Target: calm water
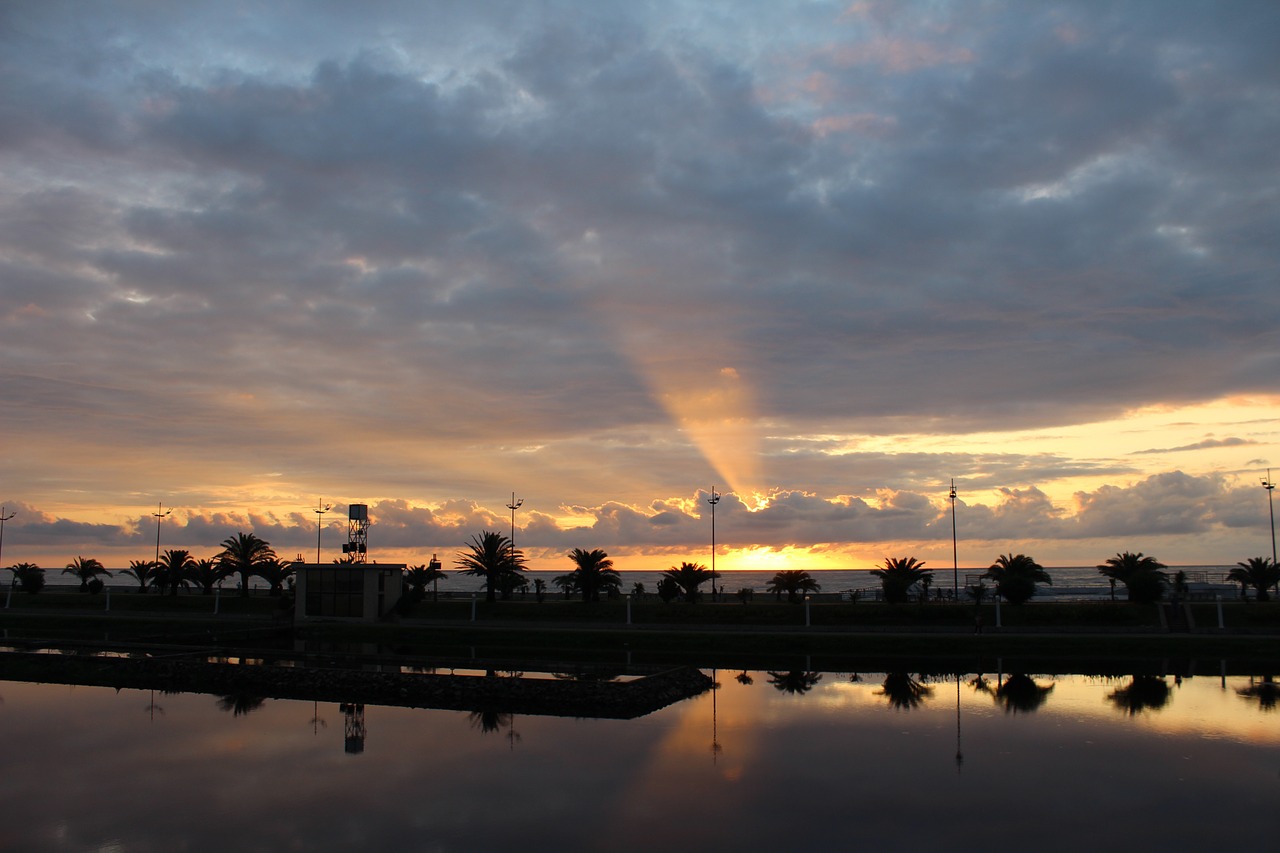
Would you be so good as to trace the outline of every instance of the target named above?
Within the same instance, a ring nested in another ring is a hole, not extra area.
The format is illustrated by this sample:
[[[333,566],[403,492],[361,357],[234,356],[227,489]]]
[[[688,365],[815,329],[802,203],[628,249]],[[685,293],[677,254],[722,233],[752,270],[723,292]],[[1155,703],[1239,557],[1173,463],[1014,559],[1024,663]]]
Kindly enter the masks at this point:
[[[1200,662],[1193,677],[1012,676],[1009,671],[926,678],[914,673],[716,671],[720,689],[632,721],[489,715],[365,705],[362,752],[347,751],[347,727],[358,720],[337,705],[278,700],[234,702],[213,696],[0,682],[6,819],[0,823],[0,848],[7,851],[450,850],[989,850],[993,844],[1048,850],[1266,849],[1280,828],[1280,716],[1259,677],[1217,675],[1217,662]]]

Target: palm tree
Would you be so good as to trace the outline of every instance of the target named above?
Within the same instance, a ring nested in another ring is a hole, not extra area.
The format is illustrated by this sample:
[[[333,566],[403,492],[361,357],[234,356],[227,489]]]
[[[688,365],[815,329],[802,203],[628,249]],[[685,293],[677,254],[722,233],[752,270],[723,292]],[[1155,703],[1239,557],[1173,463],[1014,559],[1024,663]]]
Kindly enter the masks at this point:
[[[222,580],[229,576],[231,572],[223,567],[218,559],[200,559],[194,561],[189,573],[190,579],[201,588],[203,595],[211,595],[214,587]]]
[[[663,572],[663,578],[669,580],[677,586],[689,603],[696,603],[698,599],[698,589],[701,585],[714,577],[718,578],[720,573],[711,571],[701,564],[684,562],[678,567],[673,567]]]
[[[42,590],[45,584],[44,570],[34,563],[22,562],[9,567],[10,571],[14,573],[14,580],[22,591],[33,594]]]
[[[433,599],[438,601],[438,580],[447,577],[447,573],[443,571],[439,562],[433,559],[429,564],[421,564],[409,567],[405,573],[405,579],[416,601],[420,601],[425,598],[426,587],[430,584],[435,585]]]
[[[482,534],[473,535],[468,544],[469,551],[460,552],[454,564],[465,574],[484,578],[486,593],[486,600],[490,602],[496,601],[498,589],[510,590],[508,585],[515,579],[522,579],[519,574],[524,571],[524,560],[521,552],[513,548],[510,539],[497,531],[482,531]],[[504,591],[504,598],[509,596],[509,591]]]
[[[79,592],[89,592],[89,582],[101,573],[110,577],[110,572],[105,569],[100,561],[92,558],[77,557],[63,569],[63,574],[72,574],[79,578],[81,582]]]
[[[249,579],[258,572],[259,567],[266,563],[277,559],[277,555],[268,543],[252,533],[239,532],[234,536],[228,538],[221,543],[223,550],[216,558],[228,575],[240,574],[241,597],[249,597]]]
[[[269,596],[278,597],[283,596],[283,588],[286,581],[295,574],[295,570],[292,563],[285,563],[276,558],[272,558],[258,564],[255,574],[269,584]]]
[[[604,550],[596,549],[589,551],[579,548],[574,548],[568,554],[569,559],[575,564],[575,569],[571,574],[584,602],[600,601],[600,590],[616,591],[620,588],[621,580],[620,575],[613,567],[613,562]]]
[[[167,587],[171,596],[176,596],[180,586],[188,586],[190,582],[190,573],[196,564],[189,551],[182,549],[169,549],[162,554],[154,574],[156,584],[162,595]]]
[[[1255,557],[1239,563],[1227,573],[1227,578],[1244,586],[1252,586],[1256,591],[1256,601],[1263,602],[1271,600],[1267,589],[1276,585],[1280,580],[1280,568],[1270,558],[1262,557]]]
[[[908,601],[911,589],[927,577],[932,578],[932,570],[923,569],[925,564],[913,557],[901,558],[890,558],[886,557],[881,568],[871,570],[872,574],[880,579],[885,600],[891,604],[903,603]]]
[[[1125,585],[1128,595],[1128,601],[1136,603],[1153,603],[1162,597],[1167,578],[1161,570],[1166,567],[1153,557],[1145,556],[1141,553],[1121,552],[1097,567],[1101,575]]]
[[[982,577],[994,580],[997,594],[1013,605],[1019,605],[1033,597],[1037,591],[1037,584],[1042,583],[1052,585],[1052,581],[1046,570],[1026,554],[1006,554],[998,557],[994,564],[987,569]]]
[[[124,570],[124,573],[132,576],[140,582],[139,594],[147,594],[147,589],[154,577],[156,569],[156,562],[149,560],[132,560],[129,568]]]
[[[788,601],[792,603],[800,602],[800,593],[816,592],[820,590],[820,585],[806,570],[783,570],[777,572],[767,584],[767,589],[777,597],[785,592],[788,596]]]

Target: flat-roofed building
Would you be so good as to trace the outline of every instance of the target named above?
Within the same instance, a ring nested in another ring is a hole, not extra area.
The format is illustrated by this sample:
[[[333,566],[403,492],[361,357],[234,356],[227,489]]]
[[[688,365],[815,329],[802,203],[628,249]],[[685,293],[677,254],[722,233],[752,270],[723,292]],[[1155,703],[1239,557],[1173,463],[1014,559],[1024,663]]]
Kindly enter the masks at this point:
[[[300,563],[294,565],[296,573],[295,621],[333,620],[377,621],[391,614],[404,591],[404,571],[407,564],[349,563],[317,564]]]

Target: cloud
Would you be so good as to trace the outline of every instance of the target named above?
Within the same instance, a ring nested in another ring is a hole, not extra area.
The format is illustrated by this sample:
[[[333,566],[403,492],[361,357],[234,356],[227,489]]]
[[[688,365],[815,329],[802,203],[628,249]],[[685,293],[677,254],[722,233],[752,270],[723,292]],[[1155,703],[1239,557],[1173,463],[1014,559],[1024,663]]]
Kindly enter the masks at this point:
[[[219,513],[255,513],[290,549],[307,545],[288,509],[325,494],[387,506],[387,537],[447,541],[515,487],[530,493],[532,538],[558,549],[574,534],[557,526],[561,507],[588,506],[598,532],[636,549],[682,547],[699,514],[655,503],[715,485],[775,497],[762,511],[721,507],[772,543],[936,536],[937,494],[944,470],[971,490],[1011,490],[983,523],[1071,537],[1105,523],[1069,524],[1037,499],[1083,486],[1089,506],[1106,504],[1097,482],[1134,482],[1156,473],[1138,454],[1078,453],[1051,444],[1001,454],[922,440],[1046,427],[1064,431],[1150,406],[1175,407],[1275,391],[1276,229],[1278,11],[1268,2],[1213,9],[1145,2],[1101,13],[1087,5],[949,7],[932,4],[763,4],[729,15],[699,4],[469,4],[273,7],[231,17],[216,3],[165,7],[45,3],[10,8],[0,33],[0,350],[1,428],[21,453],[6,461],[7,489],[28,503],[79,518],[164,497],[225,532]],[[1171,491],[1163,530],[1214,523]],[[442,519],[415,510],[458,503],[477,509]],[[835,531],[809,522],[804,508],[834,515]],[[1237,446],[1223,439],[1158,452]],[[1260,427],[1254,457],[1277,439]],[[886,450],[857,442],[899,436]]]
[[[1254,444],[1258,442],[1237,437],[1229,437],[1222,439],[1209,438],[1195,443],[1172,448],[1154,449],[1149,449],[1133,452],[1139,454],[1150,454],[1176,452],[1227,447],[1234,447]]]

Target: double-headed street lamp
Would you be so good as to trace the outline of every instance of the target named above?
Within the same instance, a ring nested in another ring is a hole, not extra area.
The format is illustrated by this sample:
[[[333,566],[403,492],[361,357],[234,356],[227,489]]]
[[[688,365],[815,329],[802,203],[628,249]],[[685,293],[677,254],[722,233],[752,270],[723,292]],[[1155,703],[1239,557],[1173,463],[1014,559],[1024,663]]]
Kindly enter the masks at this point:
[[[514,565],[515,558],[514,529],[514,523],[515,511],[522,506],[524,499],[517,499],[514,492],[512,491],[511,502],[505,505],[511,512],[510,557]]]
[[[1262,484],[1268,493],[1268,498],[1271,528],[1271,533],[1273,556],[1272,561],[1274,566],[1277,563],[1274,512],[1272,495],[1275,485],[1271,478],[1271,471],[1268,469],[1266,478],[1262,480]]]
[[[317,515],[318,519],[317,524],[317,553],[316,564],[319,565],[321,561],[321,535],[323,524],[323,515],[331,509],[330,505],[318,500],[317,509],[313,510]]]
[[[172,513],[173,509],[163,510],[163,504],[160,502],[156,513],[152,513],[153,517],[157,517],[157,529],[155,559],[155,564],[159,566],[160,535],[161,521],[166,517]]]
[[[713,485],[710,496],[707,500],[711,508],[711,567],[712,601],[717,601],[716,574],[715,566],[716,562],[715,508],[721,498]]]
[[[955,602],[959,603],[960,600],[958,588],[958,555],[956,525],[956,502],[957,494],[954,483],[954,479],[951,479],[949,498],[951,506],[951,516],[953,532],[953,593]]]

